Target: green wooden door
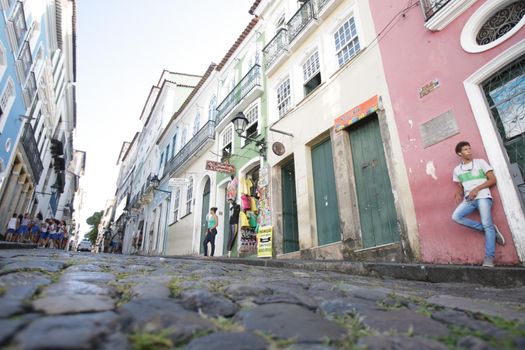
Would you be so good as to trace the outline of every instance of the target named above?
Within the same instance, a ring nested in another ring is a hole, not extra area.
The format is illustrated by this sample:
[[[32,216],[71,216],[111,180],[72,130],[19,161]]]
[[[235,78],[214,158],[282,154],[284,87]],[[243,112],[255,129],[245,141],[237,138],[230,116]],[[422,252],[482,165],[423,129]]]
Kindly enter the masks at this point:
[[[323,245],[339,241],[341,240],[340,226],[338,210],[337,197],[333,164],[331,142],[328,138],[327,140],[319,144],[312,148],[312,161],[316,214],[317,228],[318,244]]]
[[[283,245],[284,253],[299,251],[298,225],[297,214],[297,203],[296,194],[295,177],[294,162],[292,161],[282,167],[282,194],[283,216],[283,238],[284,236]]]
[[[230,211],[229,210],[229,204],[227,198],[227,192],[225,188],[224,201],[224,219],[223,228],[224,226],[223,233],[223,255],[227,255],[227,246],[230,232],[229,215]]]
[[[207,233],[207,215],[209,212],[210,187],[210,180],[208,179],[205,185],[205,186],[203,194],[202,209],[201,218],[201,230],[200,249],[200,253],[204,253],[203,246],[203,242],[205,237]]]
[[[377,114],[364,119],[349,130],[353,161],[363,243],[364,248],[400,241],[392,190],[384,153]]]

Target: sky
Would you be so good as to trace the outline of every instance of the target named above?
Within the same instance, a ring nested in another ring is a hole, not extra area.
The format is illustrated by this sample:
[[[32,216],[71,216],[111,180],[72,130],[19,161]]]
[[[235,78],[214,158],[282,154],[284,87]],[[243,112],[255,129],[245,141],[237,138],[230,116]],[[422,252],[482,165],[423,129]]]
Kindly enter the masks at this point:
[[[218,63],[251,19],[248,11],[254,0],[77,0],[77,123],[75,148],[87,152],[86,170],[81,182],[85,195],[81,216],[80,235],[85,234],[89,229],[85,221],[93,212],[105,209],[106,201],[114,196],[118,171],[116,163],[123,141],[131,141],[135,133],[141,129],[139,117],[152,85],[157,83],[163,70],[202,75],[211,62]]]

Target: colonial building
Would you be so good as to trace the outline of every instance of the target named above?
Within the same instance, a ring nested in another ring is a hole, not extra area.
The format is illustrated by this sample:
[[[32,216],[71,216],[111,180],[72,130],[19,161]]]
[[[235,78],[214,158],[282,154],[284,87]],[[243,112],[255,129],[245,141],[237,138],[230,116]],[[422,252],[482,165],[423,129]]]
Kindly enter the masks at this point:
[[[498,185],[492,189],[494,220],[508,242],[504,247],[496,246],[496,264],[514,264],[525,259],[524,171],[525,133],[525,27],[525,1],[507,0],[493,0],[423,1],[407,5],[404,0],[392,1],[388,7],[380,0],[371,0],[370,4],[376,31],[384,33],[378,44],[394,109],[395,124],[403,152],[399,159],[405,162],[417,220],[421,260],[436,263],[480,263],[483,259],[484,236],[455,224],[450,218],[456,204],[453,199],[455,185],[452,181],[452,170],[460,162],[453,149],[462,140],[470,141],[475,158],[487,159],[494,169]]]
[[[71,217],[75,184],[79,174],[67,175],[74,157],[73,133],[76,123],[76,112],[74,84],[76,77],[76,29],[75,1],[58,0],[54,1],[5,1],[1,2],[3,15],[1,20],[5,29],[0,36],[0,50],[5,58],[4,83],[0,107],[2,111],[0,143],[4,146],[0,155],[3,165],[0,189],[0,226],[4,227],[13,212],[22,213],[29,212],[34,216],[39,212],[45,217],[55,217],[69,221]]]

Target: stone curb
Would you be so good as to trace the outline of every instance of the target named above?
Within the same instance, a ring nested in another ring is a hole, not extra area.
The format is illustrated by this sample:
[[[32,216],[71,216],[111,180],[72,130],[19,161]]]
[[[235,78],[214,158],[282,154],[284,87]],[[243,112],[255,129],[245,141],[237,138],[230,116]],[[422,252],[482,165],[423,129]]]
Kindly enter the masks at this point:
[[[329,271],[355,275],[429,282],[434,283],[465,283],[496,287],[518,287],[525,286],[525,267],[497,267],[489,268],[478,266],[452,265],[412,264],[390,263],[352,262],[347,261],[299,260],[269,259],[249,259],[216,257],[208,259],[191,256],[163,256],[164,258],[194,260],[218,261],[224,263],[238,264],[265,267],[295,269],[315,271]]]
[[[1,242],[0,243],[0,249],[36,249],[38,248],[37,244],[29,243],[25,243],[7,242],[3,241]]]

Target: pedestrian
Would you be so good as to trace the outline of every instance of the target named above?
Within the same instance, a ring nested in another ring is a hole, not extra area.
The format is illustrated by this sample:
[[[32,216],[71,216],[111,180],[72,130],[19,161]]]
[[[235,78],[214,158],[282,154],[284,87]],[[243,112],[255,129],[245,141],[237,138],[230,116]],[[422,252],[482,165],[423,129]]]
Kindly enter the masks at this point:
[[[29,233],[29,225],[30,223],[29,214],[27,213],[22,217],[19,229],[19,241],[21,241],[23,242],[27,240]]]
[[[455,148],[455,152],[461,159],[460,164],[455,167],[453,173],[453,181],[457,183],[457,189],[455,195],[455,199],[458,206],[453,213],[452,218],[457,223],[477,231],[485,234],[485,257],[483,262],[483,266],[488,267],[494,267],[495,246],[495,242],[501,245],[505,245],[505,239],[497,227],[493,222],[491,211],[493,203],[490,188],[496,184],[496,179],[492,168],[485,160],[473,158],[471,145],[467,141],[462,141],[457,144]],[[466,216],[477,210],[481,218],[481,223],[466,217]]]
[[[227,247],[228,257],[231,257],[231,252],[233,249],[237,236],[239,220],[240,213],[241,209],[239,204],[237,204],[235,200],[231,200],[231,202],[229,217],[229,227],[230,227]]]
[[[54,218],[51,218],[50,220],[50,224],[48,229],[49,235],[48,242],[50,243],[50,247],[52,248],[56,248],[57,238],[58,238],[57,227],[57,223]]]
[[[46,247],[48,239],[48,232],[49,220],[47,219],[43,221],[40,228],[40,238],[38,242],[39,246],[44,247]]]
[[[38,213],[35,219],[33,220],[32,225],[31,231],[32,237],[32,243],[38,243],[38,242],[40,235],[41,226],[41,222],[43,218],[41,213]]]
[[[12,217],[8,223],[7,231],[5,239],[9,242],[13,241],[13,240],[16,235],[17,230],[19,225],[19,221],[17,215],[17,213],[14,213]]]
[[[207,219],[208,223],[207,228],[207,233],[203,243],[204,249],[204,256],[208,256],[208,243],[212,244],[211,245],[211,252],[210,256],[214,257],[215,245],[215,238],[217,234],[217,228],[219,221],[217,214],[216,216],[217,207],[212,207],[209,214]]]

